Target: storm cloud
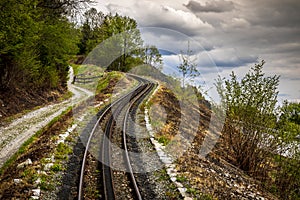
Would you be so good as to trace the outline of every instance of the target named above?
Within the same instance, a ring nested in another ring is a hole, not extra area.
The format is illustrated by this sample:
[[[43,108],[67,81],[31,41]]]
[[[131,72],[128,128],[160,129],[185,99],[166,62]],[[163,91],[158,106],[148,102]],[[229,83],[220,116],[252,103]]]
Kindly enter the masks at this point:
[[[298,14],[300,9],[300,4],[299,0],[255,0],[251,1],[247,0],[159,0],[152,1],[144,0],[133,0],[121,1],[115,0],[99,1],[97,8],[107,13],[117,13],[129,16],[135,19],[138,23],[142,33],[145,43],[158,45],[164,55],[166,65],[170,68],[173,64],[176,68],[177,57],[175,54],[187,48],[188,39],[194,47],[195,54],[199,55],[198,65],[204,68],[203,75],[208,79],[213,80],[216,75],[215,70],[208,70],[212,65],[217,66],[220,72],[225,76],[233,70],[242,76],[251,66],[263,59],[266,61],[264,72],[268,75],[281,75],[280,89],[280,93],[291,95],[286,97],[296,99],[300,99],[300,93],[299,89],[300,81],[300,15]],[[150,33],[142,29],[146,27],[158,28]],[[202,59],[201,54],[205,51],[208,56]],[[181,37],[179,33],[187,37]]]
[[[192,0],[186,5],[185,6],[190,10],[197,13],[200,12],[214,12],[219,13],[223,12],[232,11],[234,8],[234,3],[230,1],[222,1],[224,0],[216,1],[210,1],[206,2],[203,6],[200,2]]]

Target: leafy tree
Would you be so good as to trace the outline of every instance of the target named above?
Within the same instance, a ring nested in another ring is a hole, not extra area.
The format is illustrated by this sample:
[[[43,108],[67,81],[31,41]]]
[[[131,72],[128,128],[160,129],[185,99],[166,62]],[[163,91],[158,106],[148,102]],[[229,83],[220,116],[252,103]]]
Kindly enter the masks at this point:
[[[76,41],[74,25],[68,21],[67,16],[73,9],[80,8],[82,4],[89,2],[89,0],[63,0],[59,1],[41,0],[36,0],[32,1],[26,0],[9,0],[0,2],[1,13],[0,32],[0,90],[5,91],[12,90],[15,88],[21,88],[25,90],[42,89],[48,90],[60,86],[65,86],[68,68],[67,60],[70,54],[76,53],[77,49],[73,42]]]
[[[105,15],[101,12],[97,12],[96,8],[91,8],[91,9],[85,12],[84,16],[85,20],[81,28],[81,39],[79,44],[78,44],[80,51],[79,49],[79,54],[84,55],[88,54],[93,49],[104,39],[104,35],[105,35],[104,31],[101,27],[103,24],[105,19]]]
[[[265,63],[263,60],[260,64],[256,64],[239,82],[236,75],[232,72],[230,79],[226,80],[219,77],[216,83],[216,87],[221,99],[222,104],[226,112],[226,117],[222,136],[225,144],[227,159],[243,170],[251,174],[259,176],[263,179],[266,178],[267,168],[267,161],[270,157],[271,152],[275,153],[277,149],[277,135],[274,131],[276,123],[275,110],[275,105],[277,101],[279,78],[279,76],[265,76],[262,70]]]
[[[188,41],[188,48],[186,52],[181,52],[181,54],[179,54],[179,58],[181,62],[179,66],[177,66],[177,67],[179,71],[182,75],[182,87],[184,88],[185,86],[185,82],[188,80],[192,80],[196,77],[200,75],[200,73],[197,68],[197,64],[195,63],[195,59],[192,58],[192,50],[190,50],[190,44]]]
[[[14,0],[7,1],[1,1],[0,6],[1,10],[0,15],[1,20],[0,21],[0,89],[5,90],[15,86],[17,83],[23,85],[26,79],[31,77],[36,72],[38,63],[34,59],[36,54],[33,49],[34,49],[37,38],[35,35],[37,31],[37,24],[34,20],[31,15],[30,8],[32,8],[29,1],[23,1],[23,5]],[[33,65],[31,69],[30,67],[31,63]]]
[[[281,112],[282,114],[280,116],[279,123],[290,122],[295,124],[300,125],[300,103],[299,103],[284,101],[283,106],[281,108]]]
[[[143,41],[141,38],[140,32],[137,28],[137,24],[136,21],[128,17],[124,17],[117,14],[113,15],[109,14],[109,15],[104,16],[104,19],[100,26],[91,31],[91,35],[95,32],[100,33],[94,38],[99,38],[95,44],[95,49],[91,52],[86,52],[89,53],[88,57],[86,61],[87,62],[105,67],[109,70],[129,71],[132,66],[132,63],[137,63],[142,64],[141,58],[139,49],[143,46]],[[100,44],[98,47],[96,43]]]
[[[138,56],[138,50],[143,44],[143,42],[141,38],[140,32],[137,28],[137,23],[135,20],[128,17],[122,17],[117,14],[114,16],[109,18],[110,22],[110,30],[109,32],[113,35],[117,35],[119,40],[120,40],[120,46],[121,48],[120,55],[119,59],[112,63],[111,66],[112,69],[121,66],[121,70],[124,71],[128,71],[129,69],[127,68],[126,61],[127,58],[132,57]]]
[[[162,57],[158,49],[153,45],[147,45],[144,47],[144,51],[142,56],[145,64],[151,65],[153,66],[157,66],[155,67],[160,68],[162,64]]]
[[[300,123],[299,119],[300,115],[300,103],[290,103],[285,101],[280,109],[281,113],[277,124],[277,128],[280,133],[280,139],[281,145],[280,150],[280,154],[275,156],[275,163],[277,167],[275,175],[275,183],[278,193],[282,199],[300,199],[300,170],[300,143],[299,139],[300,133]]]

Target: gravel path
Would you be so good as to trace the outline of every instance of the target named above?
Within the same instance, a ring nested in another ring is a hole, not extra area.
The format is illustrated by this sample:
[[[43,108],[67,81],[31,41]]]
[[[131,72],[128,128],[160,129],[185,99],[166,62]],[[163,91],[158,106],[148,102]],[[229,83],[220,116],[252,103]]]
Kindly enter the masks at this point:
[[[57,104],[52,104],[31,112],[15,120],[8,125],[4,127],[0,127],[0,167],[15,153],[17,152],[21,145],[43,127],[47,125],[52,119],[59,115],[68,107],[78,103],[95,94],[88,90],[72,85],[71,83],[73,79],[74,73],[72,68],[70,68],[70,78],[68,82],[68,89],[74,94],[72,98]]]

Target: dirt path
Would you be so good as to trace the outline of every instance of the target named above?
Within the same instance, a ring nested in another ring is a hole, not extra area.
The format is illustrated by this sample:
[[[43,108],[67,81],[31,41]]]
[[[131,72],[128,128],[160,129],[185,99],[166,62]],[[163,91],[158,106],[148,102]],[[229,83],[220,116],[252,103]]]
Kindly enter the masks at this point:
[[[40,129],[46,125],[54,118],[59,115],[68,107],[86,99],[95,94],[88,90],[72,85],[71,83],[73,79],[74,73],[72,68],[70,68],[70,78],[68,82],[68,87],[70,91],[74,94],[72,98],[57,104],[48,105],[37,110],[31,112],[15,120],[8,125],[4,127],[0,127],[0,167],[15,153],[16,153],[22,144],[33,135]]]

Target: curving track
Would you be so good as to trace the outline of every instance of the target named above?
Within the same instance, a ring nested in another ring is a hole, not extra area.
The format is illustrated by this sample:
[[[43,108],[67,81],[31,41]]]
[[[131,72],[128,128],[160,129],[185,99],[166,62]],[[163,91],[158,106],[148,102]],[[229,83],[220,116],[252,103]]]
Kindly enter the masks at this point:
[[[78,199],[82,199],[85,198],[85,186],[88,179],[85,177],[87,173],[86,164],[90,158],[89,153],[91,146],[95,146],[94,136],[98,134],[100,130],[104,130],[101,142],[95,143],[98,147],[102,163],[100,167],[102,172],[101,174],[103,195],[105,199],[109,200],[116,199],[116,197],[120,198],[120,192],[116,192],[116,189],[120,190],[120,188],[131,192],[125,196],[129,199],[142,199],[142,196],[140,192],[133,172],[129,154],[128,152],[126,134],[131,109],[142,101],[151,91],[155,86],[155,84],[137,76],[130,75],[139,82],[138,86],[115,102],[105,107],[99,114],[99,118],[89,136],[86,146],[85,152],[83,157],[78,192]],[[123,176],[127,178],[130,182],[129,184],[125,184],[124,188],[115,185],[120,180],[115,180],[114,171],[111,167],[114,158],[112,155],[112,149],[111,144],[115,137],[119,137],[122,144],[119,144],[120,148],[124,149],[125,154],[122,154],[123,160],[122,162],[127,172],[123,172]],[[117,121],[122,121],[121,130],[118,130]]]

